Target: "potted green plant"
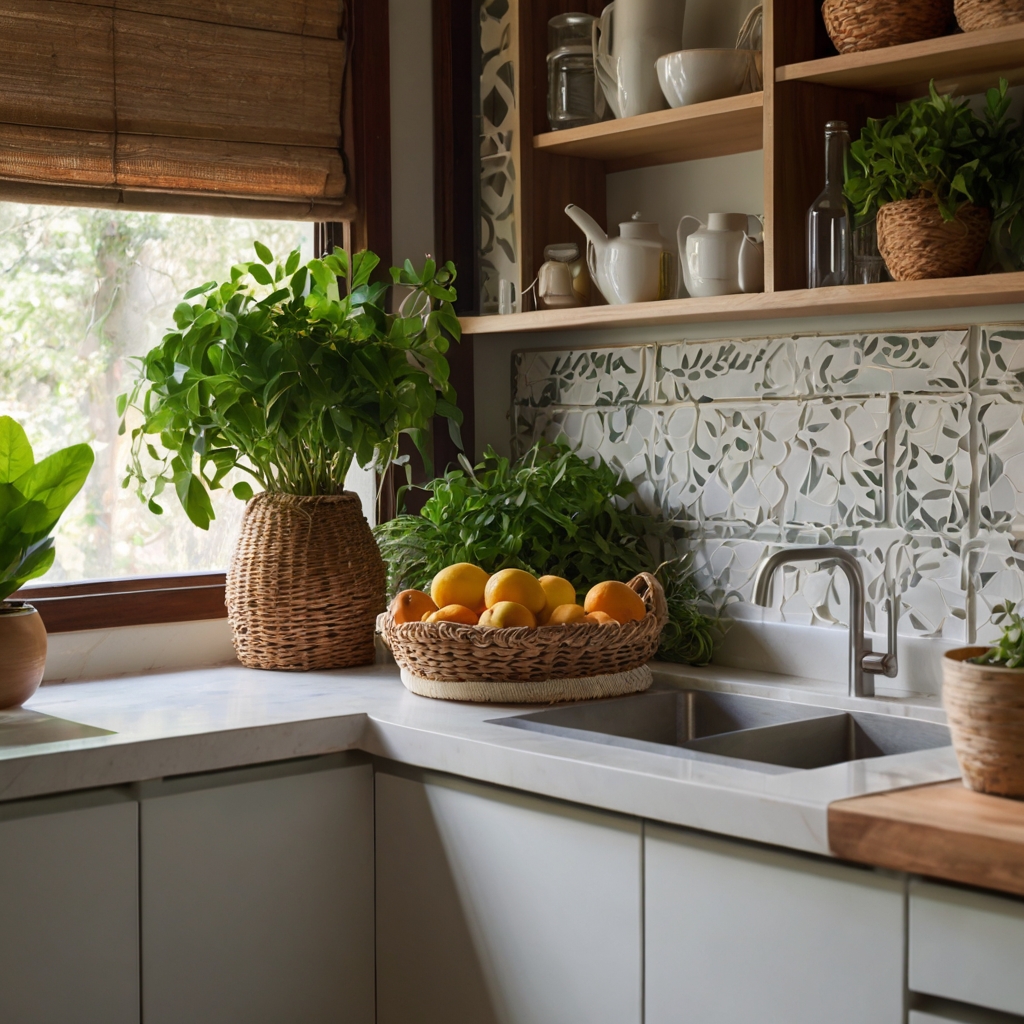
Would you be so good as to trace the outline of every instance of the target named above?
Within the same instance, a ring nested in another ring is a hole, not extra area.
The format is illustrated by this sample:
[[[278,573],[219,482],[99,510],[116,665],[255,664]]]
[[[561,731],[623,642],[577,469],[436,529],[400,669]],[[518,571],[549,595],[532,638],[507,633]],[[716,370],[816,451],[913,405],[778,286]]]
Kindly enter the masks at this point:
[[[88,444],[77,444],[60,450],[37,462],[23,427],[10,416],[0,416],[0,709],[20,705],[34,693],[42,680],[47,650],[46,631],[35,607],[25,602],[8,599],[27,582],[42,575],[52,566],[55,556],[52,530],[83,484],[93,464],[94,455]]]
[[[250,478],[236,481],[231,491],[247,504],[238,543],[228,572],[226,597],[236,653],[244,666],[280,669],[337,668],[374,661],[374,621],[384,602],[385,568],[356,495],[343,489],[352,463],[381,470],[398,461],[399,436],[408,433],[428,461],[429,430],[435,414],[446,417],[456,434],[461,420],[444,353],[460,326],[453,310],[455,269],[450,263],[440,269],[429,259],[420,274],[408,263],[391,271],[393,283],[408,289],[396,314],[386,312],[387,285],[369,280],[379,258],[365,251],[349,262],[343,250],[301,265],[298,250],[279,263],[264,245],[255,243],[258,260],[233,266],[228,281],[207,283],[189,291],[173,313],[176,327],[140,361],[140,374],[131,391],[118,399],[123,430],[131,430],[132,456],[124,486],[136,482],[139,496],[157,514],[162,491],[170,485],[193,523],[205,530],[214,516],[210,495],[236,470]]]
[[[994,622],[1003,625],[1002,634],[992,647],[966,647],[947,652],[943,659],[943,703],[946,710],[957,756],[966,784],[971,790],[1024,799],[1024,621],[1012,601],[994,608]]]
[[[1020,126],[1007,116],[1010,102],[1005,79],[987,92],[984,116],[975,115],[967,100],[938,94],[932,82],[928,96],[901,105],[895,114],[882,120],[870,119],[851,149],[845,191],[860,223],[876,216],[879,250],[894,280],[910,280],[974,274],[991,234],[993,242],[993,261],[1009,271],[1020,261],[1022,174],[1024,147]]]

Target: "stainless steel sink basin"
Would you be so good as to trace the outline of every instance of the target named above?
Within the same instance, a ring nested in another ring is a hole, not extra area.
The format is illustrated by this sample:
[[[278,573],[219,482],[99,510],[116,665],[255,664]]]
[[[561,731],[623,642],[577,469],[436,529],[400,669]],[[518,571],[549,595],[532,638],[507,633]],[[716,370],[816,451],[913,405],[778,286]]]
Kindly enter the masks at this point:
[[[881,714],[842,711],[753,696],[694,690],[650,692],[633,696],[530,713],[494,720],[502,725],[675,756],[738,765],[763,772],[776,773],[948,746],[951,738],[945,726]]]

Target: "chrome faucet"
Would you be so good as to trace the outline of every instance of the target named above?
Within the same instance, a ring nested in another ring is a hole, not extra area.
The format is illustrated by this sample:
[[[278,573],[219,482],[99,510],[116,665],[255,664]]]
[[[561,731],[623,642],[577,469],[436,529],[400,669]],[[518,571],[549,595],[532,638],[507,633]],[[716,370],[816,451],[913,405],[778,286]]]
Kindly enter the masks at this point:
[[[834,561],[848,578],[850,592],[849,651],[849,696],[874,697],[874,675],[884,675],[893,679],[898,673],[897,647],[898,599],[894,591],[887,600],[888,630],[888,653],[873,653],[864,633],[865,607],[863,574],[860,564],[848,549],[831,546],[808,546],[784,549],[764,558],[758,566],[754,582],[754,602],[763,607],[771,606],[771,582],[777,569],[786,563]]]

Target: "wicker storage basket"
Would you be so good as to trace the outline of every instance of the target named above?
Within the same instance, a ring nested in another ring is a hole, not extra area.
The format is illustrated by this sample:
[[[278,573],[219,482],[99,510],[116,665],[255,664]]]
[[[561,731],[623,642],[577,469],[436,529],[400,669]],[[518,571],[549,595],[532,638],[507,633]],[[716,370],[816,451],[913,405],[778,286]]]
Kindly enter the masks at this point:
[[[1024,0],[955,0],[954,10],[957,22],[962,30],[967,32],[1004,27],[1024,22]]]
[[[840,54],[868,50],[913,42],[946,34],[953,19],[953,0],[823,0],[822,14],[828,34]]]
[[[988,239],[992,216],[988,209],[967,204],[961,207],[953,221],[944,222],[935,199],[915,198],[886,204],[879,209],[876,220],[878,247],[893,280],[902,281],[971,275],[975,271]]]
[[[247,667],[294,670],[342,668],[370,664],[375,660],[374,620],[385,604],[385,566],[355,493],[347,492],[337,496],[305,497],[273,493],[259,493],[247,505],[226,581],[226,599],[235,649],[240,662]]]
[[[649,612],[643,620],[615,626],[583,625],[494,629],[450,623],[395,623],[389,612],[378,617],[378,629],[401,669],[407,686],[419,679],[447,684],[473,684],[427,695],[436,696],[452,695],[452,699],[490,699],[480,687],[487,684],[503,684],[503,693],[517,693],[518,702],[582,699],[580,694],[608,696],[650,686],[649,675],[629,676],[655,654],[668,613],[662,586],[652,575],[643,572],[628,583],[642,597]],[[550,683],[554,686],[508,690],[508,684]],[[611,676],[623,676],[618,682],[609,682]]]
[[[943,658],[943,703],[947,713],[954,746],[966,786],[974,791],[1009,797],[1024,798],[1024,670],[988,665],[971,664],[966,660],[987,652],[987,647],[969,647],[947,652]]]

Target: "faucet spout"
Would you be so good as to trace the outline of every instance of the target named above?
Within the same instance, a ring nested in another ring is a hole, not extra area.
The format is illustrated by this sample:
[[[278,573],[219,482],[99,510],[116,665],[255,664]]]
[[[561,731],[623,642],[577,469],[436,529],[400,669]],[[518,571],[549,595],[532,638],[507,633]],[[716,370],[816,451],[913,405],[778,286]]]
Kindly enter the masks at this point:
[[[874,697],[874,674],[884,674],[891,678],[897,674],[896,635],[898,604],[894,595],[888,601],[888,653],[879,655],[871,651],[864,634],[864,580],[860,564],[848,549],[831,546],[807,546],[784,549],[764,558],[758,567],[754,582],[754,602],[764,608],[771,604],[771,585],[776,572],[782,565],[791,563],[832,561],[838,564],[848,581],[850,590],[849,655],[849,695],[859,697]]]

